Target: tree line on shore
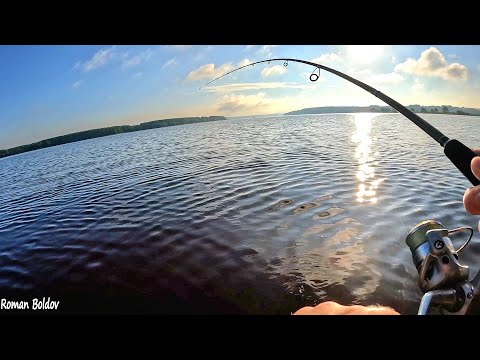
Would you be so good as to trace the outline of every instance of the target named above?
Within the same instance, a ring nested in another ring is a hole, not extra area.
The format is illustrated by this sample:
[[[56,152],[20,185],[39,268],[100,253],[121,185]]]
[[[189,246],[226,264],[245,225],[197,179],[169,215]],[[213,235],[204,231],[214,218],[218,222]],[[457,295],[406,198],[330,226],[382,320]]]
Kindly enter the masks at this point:
[[[39,149],[89,139],[106,136],[129,132],[145,130],[169,126],[223,120],[227,119],[223,116],[209,116],[207,117],[197,117],[175,118],[151,121],[142,123],[138,125],[124,125],[95,129],[73,133],[47,139],[36,142],[31,144],[19,146],[10,149],[0,150],[0,158]]]

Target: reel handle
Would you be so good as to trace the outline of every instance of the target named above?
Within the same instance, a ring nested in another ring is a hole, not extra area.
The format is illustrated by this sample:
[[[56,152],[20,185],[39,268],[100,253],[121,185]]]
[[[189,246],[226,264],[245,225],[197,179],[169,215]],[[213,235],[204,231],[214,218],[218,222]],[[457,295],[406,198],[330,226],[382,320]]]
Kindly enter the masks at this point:
[[[421,300],[417,315],[427,315],[430,308],[432,304],[445,304],[452,305],[456,300],[456,291],[453,289],[446,289],[444,290],[435,290],[425,293]]]

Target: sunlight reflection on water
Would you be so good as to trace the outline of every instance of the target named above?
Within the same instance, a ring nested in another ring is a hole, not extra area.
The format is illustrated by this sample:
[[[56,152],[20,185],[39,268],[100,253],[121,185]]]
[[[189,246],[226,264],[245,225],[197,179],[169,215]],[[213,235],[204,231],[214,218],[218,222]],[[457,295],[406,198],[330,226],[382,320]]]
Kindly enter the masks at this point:
[[[370,113],[359,113],[354,115],[353,119],[355,127],[354,131],[351,137],[351,141],[357,145],[355,152],[355,158],[358,162],[358,169],[356,173],[356,177],[359,181],[356,196],[358,202],[364,202],[377,203],[378,199],[377,194],[377,189],[379,185],[384,179],[375,179],[375,170],[374,165],[376,165],[375,159],[371,149],[372,141],[370,134],[374,118],[378,116],[378,115]]]

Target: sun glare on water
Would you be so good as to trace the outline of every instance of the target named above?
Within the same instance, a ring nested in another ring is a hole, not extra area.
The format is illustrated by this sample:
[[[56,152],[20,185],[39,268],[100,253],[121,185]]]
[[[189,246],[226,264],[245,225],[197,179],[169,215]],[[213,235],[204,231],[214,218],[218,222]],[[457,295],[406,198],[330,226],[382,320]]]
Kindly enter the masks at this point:
[[[370,134],[373,118],[376,116],[372,114],[360,114],[354,114],[354,122],[355,128],[351,138],[351,141],[357,145],[355,151],[355,157],[358,162],[358,167],[356,176],[359,183],[356,195],[358,202],[366,202],[375,203],[379,200],[376,195],[376,191],[379,185],[384,180],[380,179],[375,179],[374,158],[371,149],[372,140]]]

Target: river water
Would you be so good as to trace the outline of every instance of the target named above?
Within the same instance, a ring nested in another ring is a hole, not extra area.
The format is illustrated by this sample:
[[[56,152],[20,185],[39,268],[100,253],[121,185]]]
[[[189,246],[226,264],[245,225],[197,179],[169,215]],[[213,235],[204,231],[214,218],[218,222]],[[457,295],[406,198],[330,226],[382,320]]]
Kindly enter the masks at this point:
[[[444,155],[441,147],[401,114],[374,114],[364,113],[248,118],[162,128],[105,137],[38,150],[0,160],[0,298],[20,300],[45,297],[60,301],[59,311],[70,313],[288,314],[302,307],[330,299],[345,304],[381,304],[391,306],[403,314],[416,314],[421,296],[410,252],[405,243],[405,235],[418,222],[431,218],[441,221],[448,229],[468,224],[476,229],[473,241],[461,255],[460,260],[471,267],[472,276],[480,269],[477,217],[465,213],[461,198],[469,183]],[[425,115],[425,119],[451,138],[455,138],[470,146],[479,146],[480,118],[467,116]]]

